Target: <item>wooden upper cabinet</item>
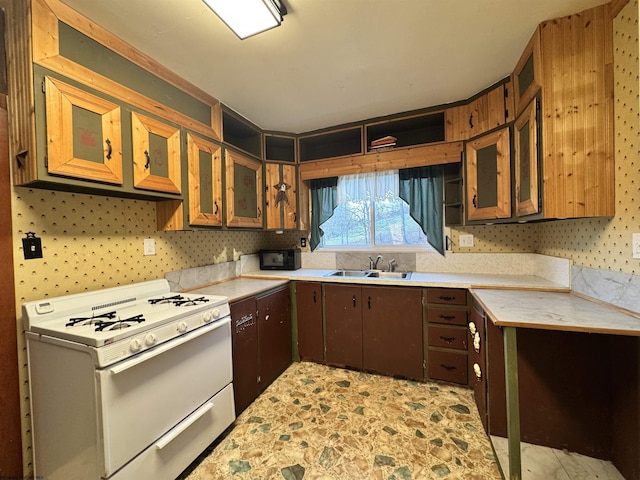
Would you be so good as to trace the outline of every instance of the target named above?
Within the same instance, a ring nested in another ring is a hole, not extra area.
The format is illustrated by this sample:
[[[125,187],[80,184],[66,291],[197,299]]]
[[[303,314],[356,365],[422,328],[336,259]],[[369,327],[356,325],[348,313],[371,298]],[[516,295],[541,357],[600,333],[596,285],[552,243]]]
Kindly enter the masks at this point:
[[[262,228],[263,224],[262,208],[263,200],[262,163],[227,149],[225,153],[226,183],[226,225],[233,227],[245,227]]]
[[[507,218],[511,217],[511,169],[510,140],[509,127],[489,133],[466,143],[466,177],[467,219],[471,221]]]
[[[539,167],[540,161],[538,143],[537,100],[535,97],[517,119],[514,125],[514,158],[516,215],[520,217],[537,213],[540,209],[539,198]]]
[[[180,129],[175,127],[132,111],[132,132],[134,176],[134,186],[137,188],[172,193],[181,193]]]
[[[613,84],[613,25],[610,3],[576,14],[540,24],[542,71],[542,105],[541,109],[543,178],[543,212],[545,218],[574,218],[598,216],[613,216],[615,212]]]
[[[222,226],[222,165],[221,146],[192,134],[187,134],[188,178],[189,224],[200,226]]]
[[[445,135],[446,141],[453,141],[466,140],[503,125],[507,121],[508,109],[506,98],[505,84],[500,84],[462,105],[450,108],[445,111]]]
[[[296,167],[291,165],[268,163],[265,166],[265,193],[266,229],[297,229],[297,190]]]
[[[516,115],[519,115],[540,89],[542,82],[542,70],[540,28],[538,27],[531,38],[520,58],[516,66],[512,75],[512,79],[514,87],[514,94],[516,111]]]
[[[121,130],[121,108],[115,104],[60,81],[49,77],[45,77],[46,124],[48,173],[120,185],[123,181]]]

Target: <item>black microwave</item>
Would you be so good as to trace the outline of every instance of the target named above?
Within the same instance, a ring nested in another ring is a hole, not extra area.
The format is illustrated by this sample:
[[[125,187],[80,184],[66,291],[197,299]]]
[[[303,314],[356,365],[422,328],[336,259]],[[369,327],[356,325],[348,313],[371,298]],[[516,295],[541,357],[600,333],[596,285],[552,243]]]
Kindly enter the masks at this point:
[[[295,270],[301,268],[301,249],[291,248],[293,249],[282,249],[260,250],[259,254],[260,266],[260,270]]]

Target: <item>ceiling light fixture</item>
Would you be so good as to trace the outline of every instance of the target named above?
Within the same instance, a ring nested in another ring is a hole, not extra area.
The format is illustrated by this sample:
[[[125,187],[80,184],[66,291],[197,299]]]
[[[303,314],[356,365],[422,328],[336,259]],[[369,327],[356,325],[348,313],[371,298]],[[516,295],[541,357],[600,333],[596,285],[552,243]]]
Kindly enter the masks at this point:
[[[286,7],[278,0],[203,0],[214,12],[240,39],[244,39],[267,30],[274,28],[280,25],[286,12]]]

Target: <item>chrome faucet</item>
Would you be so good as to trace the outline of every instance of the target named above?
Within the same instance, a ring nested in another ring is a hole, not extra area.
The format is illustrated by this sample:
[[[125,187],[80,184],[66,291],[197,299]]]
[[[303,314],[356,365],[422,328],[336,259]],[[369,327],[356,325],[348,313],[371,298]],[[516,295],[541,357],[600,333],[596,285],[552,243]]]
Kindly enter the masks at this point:
[[[397,265],[397,263],[395,259],[391,259],[389,262],[389,272],[394,272]]]
[[[383,258],[383,256],[381,255],[377,255],[375,262],[371,255],[368,257],[370,262],[370,269],[375,270],[379,269],[378,268],[378,264]]]

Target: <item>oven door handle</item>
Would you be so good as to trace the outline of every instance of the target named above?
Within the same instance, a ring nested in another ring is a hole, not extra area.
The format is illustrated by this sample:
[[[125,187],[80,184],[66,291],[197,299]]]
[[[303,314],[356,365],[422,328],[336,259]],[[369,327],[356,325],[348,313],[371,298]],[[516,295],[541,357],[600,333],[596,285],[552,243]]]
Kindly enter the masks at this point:
[[[214,407],[214,403],[210,401],[200,407],[182,422],[158,440],[155,444],[156,449],[161,450],[203,416]]]
[[[126,360],[117,364],[109,369],[110,373],[115,375],[134,367],[139,364],[178,346],[226,325],[231,323],[231,316],[227,317],[193,331],[182,336],[168,341],[149,351],[143,352],[129,360]]]

